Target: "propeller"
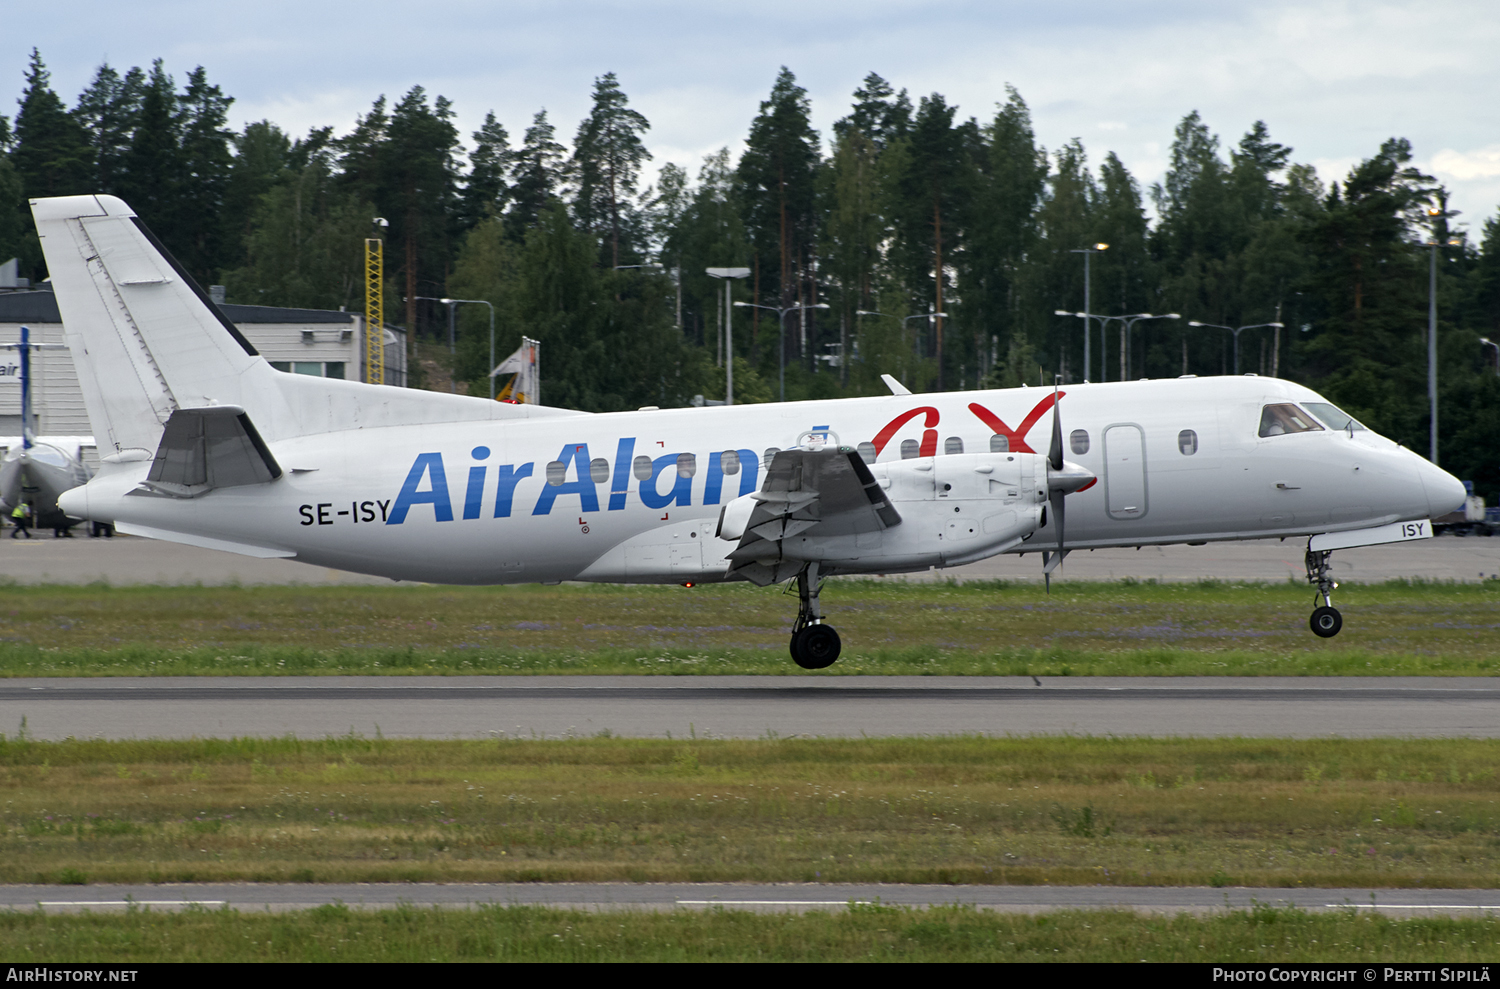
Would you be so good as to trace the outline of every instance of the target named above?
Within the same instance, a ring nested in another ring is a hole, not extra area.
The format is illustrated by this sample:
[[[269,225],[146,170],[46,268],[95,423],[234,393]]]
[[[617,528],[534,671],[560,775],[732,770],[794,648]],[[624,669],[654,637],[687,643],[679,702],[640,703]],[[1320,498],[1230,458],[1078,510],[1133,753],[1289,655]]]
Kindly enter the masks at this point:
[[[1050,576],[1070,551],[1065,548],[1065,496],[1094,481],[1096,475],[1079,465],[1068,463],[1063,459],[1063,436],[1060,415],[1060,376],[1055,376],[1054,391],[1052,433],[1047,462],[1047,478],[1049,509],[1049,525],[1054,525],[1057,533],[1057,550],[1043,550],[1044,581],[1050,594]]]

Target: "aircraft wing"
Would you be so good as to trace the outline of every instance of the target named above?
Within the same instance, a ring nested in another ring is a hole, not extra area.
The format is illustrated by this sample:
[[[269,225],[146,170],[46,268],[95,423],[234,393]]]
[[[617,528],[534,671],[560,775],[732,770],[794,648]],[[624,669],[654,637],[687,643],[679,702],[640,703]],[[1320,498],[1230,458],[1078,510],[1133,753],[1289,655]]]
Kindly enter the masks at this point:
[[[902,519],[858,452],[843,448],[822,450],[783,450],[774,455],[761,490],[749,496],[755,503],[737,547],[729,554],[730,570],[758,583],[784,579],[777,575],[784,541],[795,538],[812,539],[876,532],[899,525]],[[803,561],[790,561],[786,564],[801,569]]]

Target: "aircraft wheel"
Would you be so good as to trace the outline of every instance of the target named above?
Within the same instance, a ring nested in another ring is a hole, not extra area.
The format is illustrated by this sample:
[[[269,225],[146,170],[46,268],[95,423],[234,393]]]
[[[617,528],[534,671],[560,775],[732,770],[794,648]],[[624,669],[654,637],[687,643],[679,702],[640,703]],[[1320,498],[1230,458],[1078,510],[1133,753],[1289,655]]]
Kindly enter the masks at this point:
[[[1312,631],[1321,638],[1330,638],[1338,634],[1342,626],[1342,619],[1340,613],[1334,608],[1327,606],[1320,606],[1312,613],[1309,624]]]
[[[813,624],[805,627],[793,635],[790,648],[792,657],[799,667],[811,670],[828,668],[838,659],[841,651],[841,641],[839,635],[832,626],[824,624]]]

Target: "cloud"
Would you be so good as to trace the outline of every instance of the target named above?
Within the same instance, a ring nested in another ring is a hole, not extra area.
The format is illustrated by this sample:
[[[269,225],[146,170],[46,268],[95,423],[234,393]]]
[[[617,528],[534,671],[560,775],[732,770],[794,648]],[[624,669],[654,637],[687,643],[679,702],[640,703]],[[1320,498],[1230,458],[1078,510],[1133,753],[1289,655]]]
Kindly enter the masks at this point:
[[[1500,144],[1491,144],[1486,147],[1467,152],[1445,149],[1433,155],[1429,168],[1439,177],[1448,176],[1461,181],[1500,178]]]
[[[545,105],[561,139],[571,140],[596,76],[611,70],[653,126],[647,141],[659,163],[674,159],[695,171],[703,149],[739,148],[781,64],[790,67],[811,95],[815,123],[826,138],[867,72],[876,71],[915,98],[939,91],[966,116],[988,122],[1012,82],[1031,106],[1038,140],[1052,150],[1081,135],[1094,165],[1114,150],[1145,187],[1162,178],[1175,123],[1195,108],[1229,147],[1257,120],[1266,120],[1274,139],[1294,147],[1294,161],[1316,161],[1325,180],[1339,179],[1390,136],[1406,136],[1472,216],[1495,210],[1497,113],[1493,94],[1500,90],[1500,22],[1493,0],[1136,0],[951,0],[938,6],[923,0],[769,0],[757,7],[672,0],[578,0],[566,5],[503,0],[337,0],[320,4],[267,0],[251,5],[204,5],[181,0],[75,0],[66,19],[43,4],[13,5],[0,46],[0,78],[18,95],[29,49],[37,44],[69,102],[106,54],[115,66],[146,65],[160,55],[179,79],[197,63],[235,99],[234,124],[267,116],[294,135],[325,124],[344,132],[381,92],[395,99],[415,84],[452,98],[465,138],[492,108],[517,142],[534,112]]]

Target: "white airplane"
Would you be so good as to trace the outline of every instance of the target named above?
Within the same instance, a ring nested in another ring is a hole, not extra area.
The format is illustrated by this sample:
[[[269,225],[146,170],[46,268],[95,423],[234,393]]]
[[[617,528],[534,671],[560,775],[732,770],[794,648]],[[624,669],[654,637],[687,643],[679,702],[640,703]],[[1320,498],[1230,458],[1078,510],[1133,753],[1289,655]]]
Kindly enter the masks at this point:
[[[30,343],[29,327],[21,326],[19,343],[0,345],[0,349],[18,350],[18,374],[21,396],[22,435],[17,438],[0,438],[7,450],[0,462],[0,509],[8,518],[12,510],[25,501],[32,509],[31,523],[38,528],[54,528],[54,534],[65,533],[79,520],[68,516],[58,507],[58,498],[67,490],[87,482],[91,473],[83,461],[83,447],[94,445],[92,437],[68,436],[35,436],[31,429],[31,352],[37,350],[62,349],[62,345]],[[101,524],[94,523],[93,535],[100,534]]]
[[[32,206],[102,458],[97,475],[61,497],[66,512],[142,536],[407,580],[462,584],[587,581],[695,584],[709,581],[798,582],[800,606],[789,651],[800,667],[822,669],[838,659],[840,639],[819,608],[819,586],[826,575],[909,572],[965,564],[1001,553],[1039,552],[1049,575],[1065,553],[1076,549],[1308,536],[1307,573],[1322,603],[1312,615],[1312,630],[1326,638],[1341,628],[1328,562],[1332,550],[1431,535],[1429,519],[1464,504],[1461,482],[1413,453],[1363,427],[1307,388],[1262,376],[1222,377],[908,395],[795,403],[595,414],[282,373],[270,368],[121,200],[103,195],[34,200]]]

